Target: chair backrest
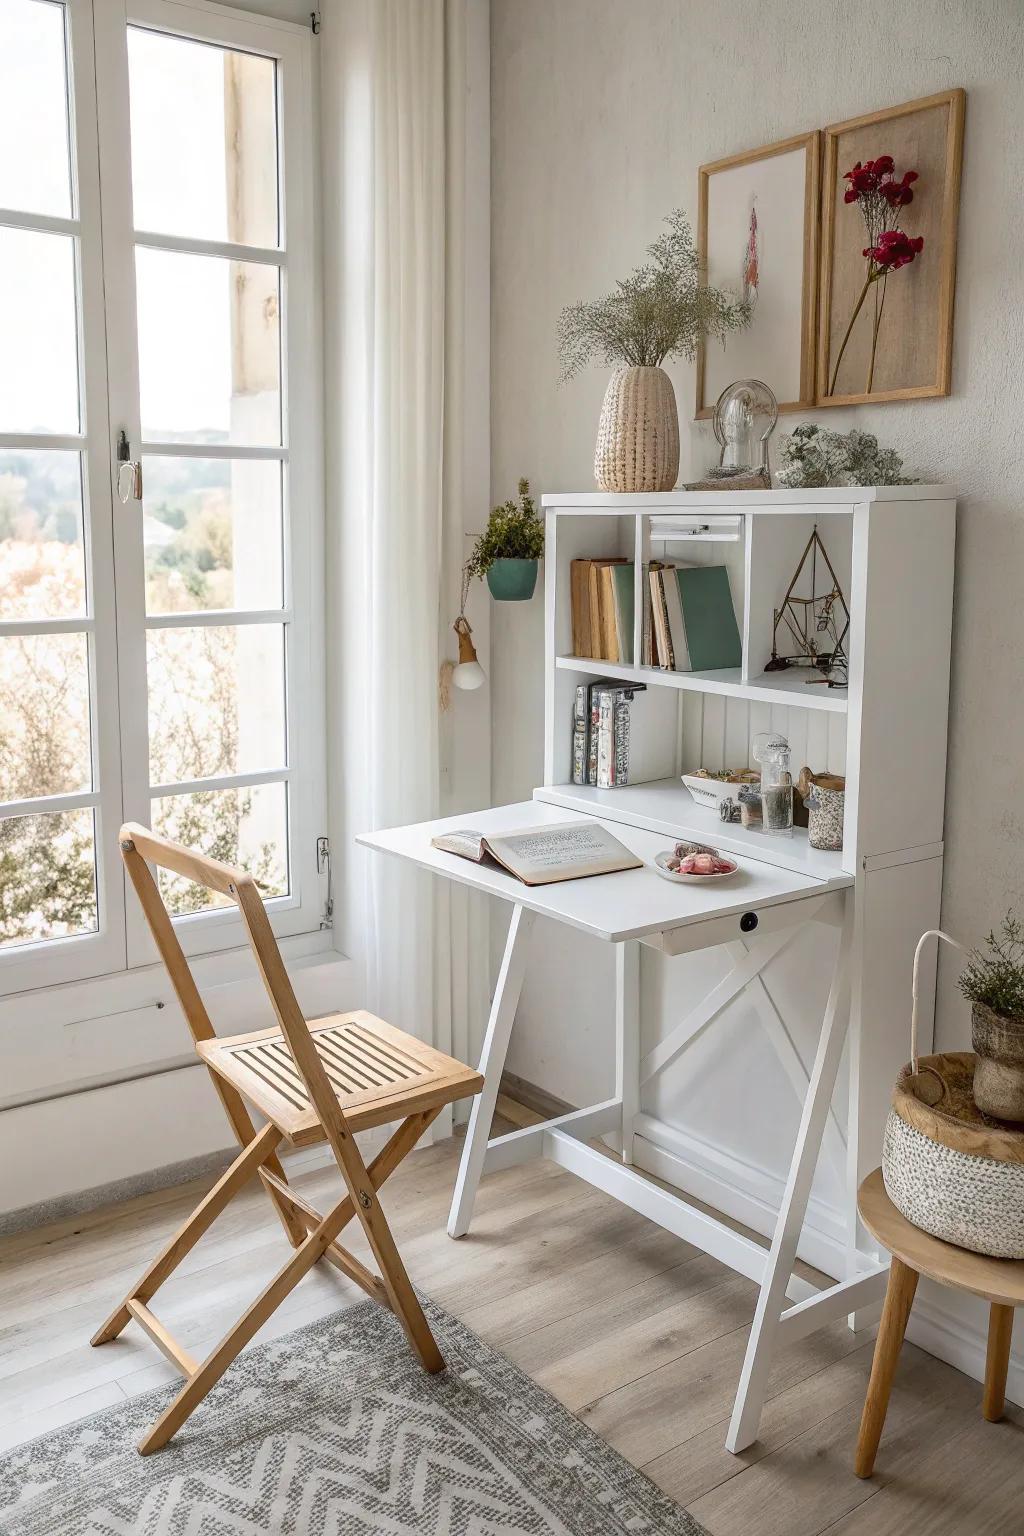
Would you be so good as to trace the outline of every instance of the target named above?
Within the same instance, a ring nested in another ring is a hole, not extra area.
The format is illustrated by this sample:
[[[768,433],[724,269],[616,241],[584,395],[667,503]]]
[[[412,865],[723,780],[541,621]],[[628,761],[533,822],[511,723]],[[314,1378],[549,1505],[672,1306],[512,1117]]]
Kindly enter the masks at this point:
[[[321,1120],[342,1130],[344,1118],[292,988],[261,897],[252,876],[244,870],[210,858],[167,839],[136,823],[126,823],[120,828],[119,839],[122,857],[195,1042],[212,1038],[216,1035],[149,863],[168,870],[231,899],[237,905],[262,978],[287,1045]]]

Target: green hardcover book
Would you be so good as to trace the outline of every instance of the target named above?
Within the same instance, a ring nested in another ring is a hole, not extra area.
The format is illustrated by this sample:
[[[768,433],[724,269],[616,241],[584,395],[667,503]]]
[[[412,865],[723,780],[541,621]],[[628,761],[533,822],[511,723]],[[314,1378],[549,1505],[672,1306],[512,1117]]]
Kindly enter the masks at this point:
[[[731,596],[727,569],[724,565],[679,567],[675,571],[678,587],[690,664],[693,670],[702,671],[741,667],[741,641]]]
[[[635,599],[634,586],[634,566],[631,562],[610,566],[610,572],[613,584],[615,625],[617,634],[619,663],[633,664]]]

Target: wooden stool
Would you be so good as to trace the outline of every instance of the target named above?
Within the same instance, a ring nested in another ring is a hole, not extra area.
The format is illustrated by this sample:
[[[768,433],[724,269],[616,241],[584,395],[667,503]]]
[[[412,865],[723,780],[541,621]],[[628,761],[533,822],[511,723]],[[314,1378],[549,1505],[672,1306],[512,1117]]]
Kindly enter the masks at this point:
[[[994,1258],[965,1250],[930,1236],[906,1220],[886,1194],[880,1167],[864,1180],[858,1193],[858,1210],[865,1227],[892,1256],[886,1296],[858,1438],[854,1471],[862,1479],[871,1476],[884,1423],[892,1384],[919,1277],[923,1275],[943,1285],[975,1294],[991,1303],[983,1408],[984,1419],[996,1423],[1003,1412],[1014,1308],[1024,1302],[1024,1261]]]

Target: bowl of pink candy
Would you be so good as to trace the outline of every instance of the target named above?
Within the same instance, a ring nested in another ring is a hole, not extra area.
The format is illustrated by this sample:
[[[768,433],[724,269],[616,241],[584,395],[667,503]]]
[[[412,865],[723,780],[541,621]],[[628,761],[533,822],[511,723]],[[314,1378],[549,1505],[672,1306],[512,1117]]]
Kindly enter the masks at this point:
[[[712,880],[729,878],[737,873],[738,865],[736,860],[707,845],[688,842],[678,842],[672,851],[667,850],[655,856],[655,869],[663,878],[683,883],[699,883]]]

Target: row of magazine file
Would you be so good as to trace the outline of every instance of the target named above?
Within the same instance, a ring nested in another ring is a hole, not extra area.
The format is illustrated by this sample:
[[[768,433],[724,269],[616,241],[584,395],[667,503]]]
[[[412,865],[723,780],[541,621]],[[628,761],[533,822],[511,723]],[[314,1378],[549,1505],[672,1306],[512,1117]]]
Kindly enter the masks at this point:
[[[574,698],[572,752],[572,780],[574,784],[608,788],[629,784],[630,750],[630,706],[635,694],[646,691],[646,685],[605,679],[577,685]]]
[[[649,593],[642,624],[642,664],[677,671],[701,671],[740,667],[741,642],[731,595],[727,568],[723,565],[682,565],[653,561],[645,569]],[[570,580],[573,655],[632,665],[634,661],[634,565],[622,558],[572,560]]]

